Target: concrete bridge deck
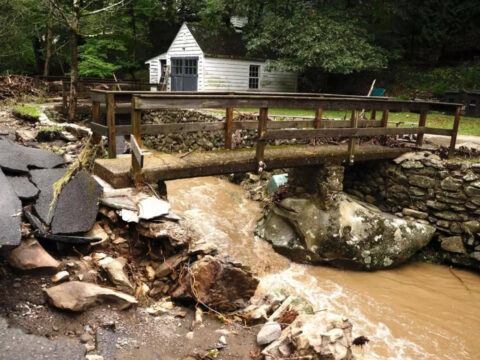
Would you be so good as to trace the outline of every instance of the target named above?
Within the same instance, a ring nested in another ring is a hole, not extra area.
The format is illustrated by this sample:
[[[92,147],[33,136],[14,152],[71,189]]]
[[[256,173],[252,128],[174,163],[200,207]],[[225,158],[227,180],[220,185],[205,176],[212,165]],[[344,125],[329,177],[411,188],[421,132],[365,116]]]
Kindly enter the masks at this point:
[[[256,148],[245,148],[247,149],[212,151],[201,151],[184,154],[168,154],[151,151],[145,154],[143,166],[141,173],[142,179],[147,182],[226,174],[238,172],[253,172],[259,169],[255,154]],[[333,163],[342,163],[348,159],[348,144],[338,145],[320,145],[314,146],[306,145],[269,147],[265,147],[264,160],[267,166],[267,170]],[[94,168],[94,173],[114,187],[118,188],[132,185],[131,164],[131,155],[126,155],[111,159],[97,159]],[[380,159],[392,159],[410,150],[403,148],[395,148],[377,145],[366,144],[356,146],[354,156],[356,161],[364,161]]]

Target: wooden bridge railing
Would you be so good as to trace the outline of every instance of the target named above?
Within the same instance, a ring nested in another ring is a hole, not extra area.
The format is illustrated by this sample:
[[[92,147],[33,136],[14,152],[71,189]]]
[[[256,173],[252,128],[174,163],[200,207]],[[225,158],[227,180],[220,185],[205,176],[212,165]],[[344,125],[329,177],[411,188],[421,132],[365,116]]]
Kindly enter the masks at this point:
[[[93,91],[91,95],[93,103],[93,117],[92,130],[97,140],[103,135],[109,138],[109,157],[115,157],[115,135],[123,135],[132,134],[140,148],[142,134],[147,135],[204,131],[225,131],[225,147],[231,150],[233,131],[239,129],[256,129],[258,134],[256,149],[256,161],[261,167],[264,161],[265,146],[268,140],[287,139],[312,139],[326,137],[349,137],[347,162],[353,163],[357,138],[390,135],[417,134],[417,147],[422,147],[424,134],[433,134],[451,136],[449,156],[453,156],[460,119],[461,104],[409,101],[399,101],[382,98],[342,96],[323,94],[241,93],[170,93]],[[226,109],[226,122],[198,123],[141,124],[141,113],[148,110],[171,109],[193,109]],[[315,109],[315,116],[312,120],[268,121],[268,108]],[[420,113],[418,127],[388,128],[389,111],[407,111]],[[453,129],[426,128],[427,114],[432,111],[453,111],[455,115]],[[258,121],[233,121],[233,108],[260,108]],[[326,120],[321,117],[324,110],[334,110],[351,111],[351,120]],[[124,113],[131,111],[131,125],[115,125],[115,115],[117,111]],[[106,126],[100,124],[100,108],[102,103],[106,104]],[[361,109],[368,109],[372,112],[370,120],[360,120]],[[376,119],[376,112],[382,112],[381,120]],[[127,98],[130,98],[130,107],[125,107]]]

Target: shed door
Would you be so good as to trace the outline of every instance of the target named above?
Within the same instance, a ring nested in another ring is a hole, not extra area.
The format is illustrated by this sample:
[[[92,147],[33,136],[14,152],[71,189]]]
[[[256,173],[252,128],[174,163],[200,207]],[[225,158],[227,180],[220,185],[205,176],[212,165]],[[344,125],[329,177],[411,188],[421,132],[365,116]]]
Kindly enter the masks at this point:
[[[197,91],[198,89],[197,85],[198,79],[198,58],[171,58],[171,91]]]

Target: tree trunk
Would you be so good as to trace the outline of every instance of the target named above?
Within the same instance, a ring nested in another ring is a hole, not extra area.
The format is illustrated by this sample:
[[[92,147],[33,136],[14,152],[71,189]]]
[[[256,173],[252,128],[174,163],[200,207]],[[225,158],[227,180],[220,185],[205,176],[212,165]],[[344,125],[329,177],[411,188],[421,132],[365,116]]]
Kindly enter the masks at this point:
[[[70,63],[71,68],[70,73],[70,90],[69,107],[68,118],[69,122],[75,121],[78,98],[78,34],[72,29],[70,32]]]
[[[53,20],[52,7],[50,4],[49,17],[47,29],[46,44],[46,50],[45,61],[44,65],[43,76],[47,77],[49,74],[50,61],[52,53],[53,33]]]
[[[73,3],[74,16],[70,25],[70,63],[71,69],[70,74],[70,92],[69,107],[68,118],[69,122],[75,121],[76,115],[77,106],[78,98],[78,48],[79,26],[79,22],[81,14],[80,7],[80,0],[74,0]]]

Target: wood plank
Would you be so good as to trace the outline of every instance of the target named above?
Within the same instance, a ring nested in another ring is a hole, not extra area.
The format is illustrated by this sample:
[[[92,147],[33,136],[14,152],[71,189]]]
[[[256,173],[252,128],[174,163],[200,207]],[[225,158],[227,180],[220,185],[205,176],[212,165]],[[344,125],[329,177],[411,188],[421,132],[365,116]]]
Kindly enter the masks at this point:
[[[458,104],[428,102],[420,101],[380,100],[375,97],[365,98],[361,99],[357,98],[332,98],[289,96],[229,95],[205,95],[198,93],[195,95],[172,95],[168,94],[158,95],[135,95],[138,99],[136,106],[137,109],[149,110],[171,108],[212,108],[243,107],[298,108],[302,109],[311,108],[322,108],[325,110],[354,110],[360,108],[370,108],[380,110],[415,111],[430,110],[443,110],[445,111],[454,109]]]
[[[116,158],[116,144],[115,121],[115,100],[113,94],[107,94],[107,110],[106,121],[108,129],[108,135],[107,133],[108,141],[108,154],[109,158]]]
[[[256,153],[255,158],[257,166],[258,166],[257,171],[259,172],[263,171],[264,165],[264,154],[266,142],[264,138],[267,132],[268,108],[260,108],[258,124],[258,137],[256,147]]]
[[[226,113],[225,134],[225,149],[229,149],[229,150],[233,148],[233,144],[232,140],[233,134],[233,108],[226,108]]]
[[[425,127],[427,119],[427,113],[426,111],[422,111],[420,114],[419,121],[419,127]],[[423,134],[418,134],[417,139],[416,145],[419,147],[422,147],[423,143],[423,138],[424,138]]]
[[[413,128],[358,128],[354,129],[350,128],[314,129],[286,130],[272,130],[265,134],[264,139],[266,140],[289,139],[309,139],[315,137],[352,137],[350,136],[363,137],[389,135],[416,134],[421,132],[425,133],[425,128],[420,128],[417,127]]]
[[[453,127],[451,135],[451,139],[448,154],[448,158],[451,158],[450,159],[454,157],[456,141],[457,138],[460,121],[461,109],[460,105],[456,110],[455,115]]]
[[[425,134],[441,135],[446,136],[451,136],[453,131],[452,129],[446,129],[434,128],[426,127],[425,130]]]
[[[104,125],[99,124],[92,122],[90,124],[91,131],[92,130],[93,135],[97,134],[100,136],[108,136],[108,127]],[[131,129],[130,125],[128,128]]]
[[[375,120],[376,118],[376,111],[377,110],[373,109],[372,108],[370,118],[371,120]]]

